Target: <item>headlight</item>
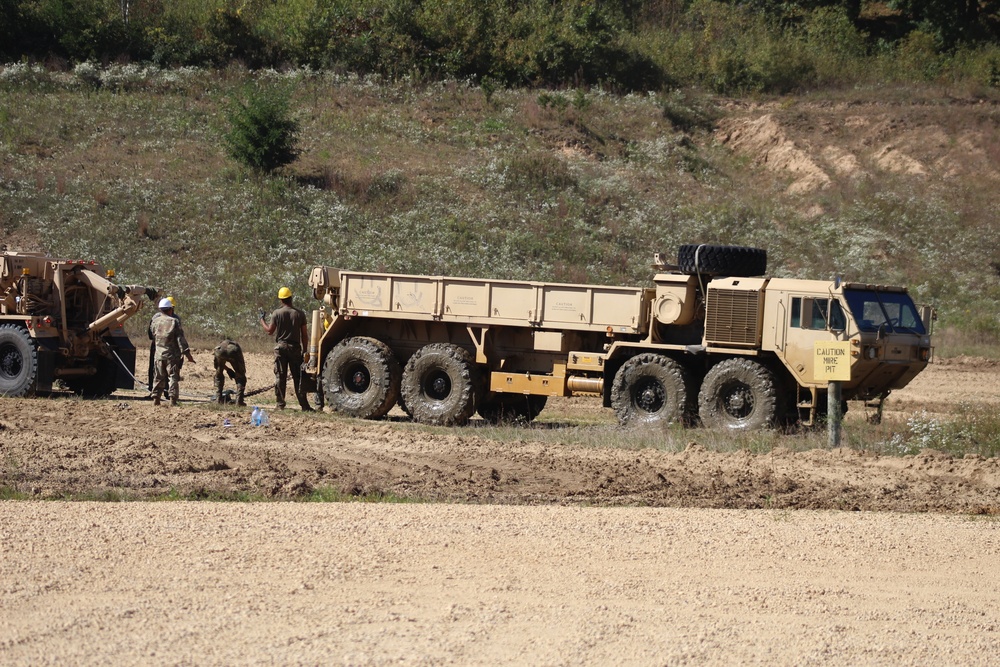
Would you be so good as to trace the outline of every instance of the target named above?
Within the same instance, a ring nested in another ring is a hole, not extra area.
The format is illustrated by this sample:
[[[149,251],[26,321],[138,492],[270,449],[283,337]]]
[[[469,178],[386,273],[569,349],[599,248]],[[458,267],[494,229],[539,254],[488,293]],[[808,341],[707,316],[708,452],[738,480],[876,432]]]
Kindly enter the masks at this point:
[[[878,352],[877,348],[873,346],[868,346],[865,351],[865,357],[870,360],[876,359]]]

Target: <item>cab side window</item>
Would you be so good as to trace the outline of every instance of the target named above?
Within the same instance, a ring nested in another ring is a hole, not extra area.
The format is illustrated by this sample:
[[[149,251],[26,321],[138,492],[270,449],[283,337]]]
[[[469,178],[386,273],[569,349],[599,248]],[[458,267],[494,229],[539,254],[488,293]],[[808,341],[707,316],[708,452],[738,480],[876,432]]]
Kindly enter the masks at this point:
[[[846,326],[846,319],[839,301],[825,298],[811,298],[793,297],[791,301],[791,310],[790,327],[811,330],[825,330],[829,328],[833,330],[843,330]],[[830,316],[829,327],[827,319],[828,311]]]

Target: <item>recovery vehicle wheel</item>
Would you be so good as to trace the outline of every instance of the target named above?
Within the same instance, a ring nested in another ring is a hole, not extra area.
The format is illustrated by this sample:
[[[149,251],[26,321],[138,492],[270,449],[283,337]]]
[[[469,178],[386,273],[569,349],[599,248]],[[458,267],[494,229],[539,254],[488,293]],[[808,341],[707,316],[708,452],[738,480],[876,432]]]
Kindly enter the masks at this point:
[[[622,426],[662,424],[685,421],[693,411],[693,400],[689,375],[685,368],[669,357],[653,353],[643,353],[628,360],[615,375],[611,393],[612,406]]]
[[[0,330],[0,396],[9,396],[13,397],[22,396],[32,392],[36,382],[38,366],[37,357],[37,349],[34,341],[22,327],[14,325],[1,325]]]
[[[694,274],[709,274],[742,277],[760,276],[766,274],[767,259],[766,250],[750,247],[698,244],[681,245],[678,251],[678,266],[683,273]]]
[[[751,359],[733,358],[721,362],[710,369],[706,375],[699,393],[699,414],[704,426],[736,430],[754,430],[773,426],[778,417],[777,383],[773,373],[763,365]]]
[[[477,408],[478,414],[486,421],[494,424],[516,422],[529,423],[535,419],[545,407],[547,400],[547,396],[503,393],[496,393],[491,397],[483,400]]]
[[[352,337],[341,341],[330,351],[323,366],[322,381],[326,405],[335,412],[364,419],[378,419],[384,417],[398,400],[401,374],[400,364],[388,346],[377,339],[366,337]]]
[[[417,423],[448,426],[465,424],[474,412],[481,384],[479,371],[471,354],[463,348],[450,344],[435,343],[424,346],[411,357],[404,370],[401,389],[403,401],[413,418]]]

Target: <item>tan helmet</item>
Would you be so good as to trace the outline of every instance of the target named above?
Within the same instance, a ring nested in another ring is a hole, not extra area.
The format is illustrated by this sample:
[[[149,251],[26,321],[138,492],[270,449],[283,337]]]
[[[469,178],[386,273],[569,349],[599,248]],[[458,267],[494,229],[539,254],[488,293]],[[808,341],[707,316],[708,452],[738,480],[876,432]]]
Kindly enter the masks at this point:
[[[288,287],[284,286],[278,290],[278,296],[279,300],[282,300],[290,298],[293,296],[292,291]]]

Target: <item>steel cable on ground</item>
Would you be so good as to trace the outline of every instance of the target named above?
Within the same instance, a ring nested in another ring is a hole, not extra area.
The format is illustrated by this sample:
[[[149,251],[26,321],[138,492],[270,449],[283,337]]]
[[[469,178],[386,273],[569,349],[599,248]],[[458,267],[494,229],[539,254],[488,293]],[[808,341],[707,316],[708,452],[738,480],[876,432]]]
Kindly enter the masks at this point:
[[[125,372],[133,379],[134,383],[133,389],[148,389],[147,383],[140,381],[130,370],[114,349],[112,353]],[[181,393],[179,397],[191,400],[195,400],[216,401],[216,395],[197,395]],[[276,385],[273,384],[251,391],[244,393],[245,399],[273,389]]]

